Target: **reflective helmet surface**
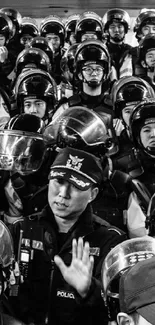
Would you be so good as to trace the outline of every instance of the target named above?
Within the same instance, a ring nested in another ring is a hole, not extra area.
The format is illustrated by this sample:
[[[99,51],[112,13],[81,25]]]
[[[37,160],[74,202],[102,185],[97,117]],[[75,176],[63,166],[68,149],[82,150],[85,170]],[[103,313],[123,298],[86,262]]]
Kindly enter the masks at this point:
[[[76,40],[77,43],[80,43],[82,35],[87,33],[88,32],[96,34],[98,39],[101,40],[102,40],[103,28],[102,20],[100,16],[93,12],[86,12],[81,15],[79,20],[77,22],[75,30]]]
[[[51,72],[51,67],[50,60],[47,54],[42,50],[38,48],[26,48],[28,49],[24,49],[18,56],[16,62],[15,70],[17,75],[19,75],[22,71],[23,69],[27,67],[30,68],[36,68],[41,69],[47,72]]]
[[[130,17],[127,11],[124,10],[120,8],[115,8],[107,11],[103,17],[104,31],[106,32],[108,30],[109,26],[113,21],[118,22],[123,24],[125,28],[125,33],[127,33],[130,27]]]
[[[17,80],[15,87],[15,95],[18,109],[19,109],[22,114],[23,112],[23,108],[24,98],[30,96],[38,98],[36,99],[41,99],[45,101],[47,104],[47,106],[45,114],[45,119],[50,114],[53,112],[57,98],[57,93],[56,84],[54,80],[49,73],[43,71],[38,69],[31,69],[31,70],[23,72],[19,77]]]
[[[31,18],[32,17],[24,17],[23,16],[22,21],[19,32],[19,36],[20,38],[24,35],[29,35],[33,37],[37,37],[35,36],[39,35],[39,30],[36,20]]]
[[[80,15],[78,14],[74,14],[76,15],[72,15],[68,17],[65,23],[65,39],[67,43],[69,40],[69,36],[70,38],[71,33],[75,33],[75,30],[77,22],[80,18]]]
[[[48,42],[45,37],[39,36],[35,36],[37,37],[34,37],[30,44],[30,47],[38,48],[42,50],[47,54],[50,59],[51,66],[52,64],[53,66],[54,54],[49,45],[48,46]]]
[[[78,46],[77,42],[76,44],[71,45],[66,51],[63,56],[60,63],[61,69],[63,73],[67,68],[72,74],[74,71],[74,64],[75,54]]]
[[[4,7],[5,8],[1,8],[0,11],[1,12],[8,16],[12,21],[14,26],[15,26],[14,35],[19,32],[19,31],[21,24],[22,20],[22,16],[18,10],[12,8]]]
[[[147,24],[155,24],[155,9],[145,9],[145,8],[141,10],[139,15],[137,16],[133,30],[136,34],[136,38],[138,38],[142,28],[144,26]]]
[[[0,34],[4,35],[6,39],[6,43],[7,42],[13,37],[13,24],[11,19],[6,15],[1,12],[0,13]]]
[[[127,104],[135,105],[135,106],[140,102],[146,99],[154,98],[155,94],[153,89],[148,82],[143,79],[140,78],[135,76],[130,76],[132,77],[124,77],[119,80],[115,83],[114,84],[111,93],[112,98],[113,108],[115,112],[115,117],[120,118],[123,108],[125,108]]]
[[[138,56],[140,61],[145,60],[145,56],[148,51],[148,50],[155,49],[155,34],[149,34],[147,35],[141,39],[141,40],[138,47]]]
[[[75,54],[75,64],[76,72],[79,73],[84,63],[88,61],[92,61],[96,63],[101,64],[104,68],[104,76],[105,80],[108,76],[110,71],[110,64],[111,62],[108,50],[106,46],[101,41],[97,40],[89,40],[81,43],[77,48],[77,50]]]
[[[47,34],[55,34],[60,37],[61,44],[62,48],[64,46],[65,34],[65,27],[63,23],[61,18],[59,16],[53,15],[49,15],[51,16],[45,17],[42,21],[40,25],[40,35],[44,37],[46,37]]]
[[[149,99],[151,100],[144,101],[137,105],[133,111],[130,118],[130,127],[129,129],[131,138],[134,144],[135,148],[142,149],[143,153],[144,151],[148,156],[155,157],[155,149],[153,148],[151,149],[150,147],[144,148],[144,147],[141,142],[140,135],[141,128],[144,126],[146,119],[150,119],[150,123],[154,121],[155,121],[155,99]]]

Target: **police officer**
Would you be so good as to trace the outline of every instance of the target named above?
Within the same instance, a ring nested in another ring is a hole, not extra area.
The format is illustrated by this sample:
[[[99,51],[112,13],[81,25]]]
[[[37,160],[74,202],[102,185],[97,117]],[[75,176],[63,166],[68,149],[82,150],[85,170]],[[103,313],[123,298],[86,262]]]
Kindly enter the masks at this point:
[[[108,319],[104,305],[101,296],[100,276],[102,262],[109,251],[113,247],[118,243],[125,239],[118,229],[103,226],[102,221],[93,216],[90,208],[90,204],[95,198],[98,193],[102,178],[102,167],[99,160],[95,156],[80,150],[66,147],[57,156],[53,164],[49,175],[48,198],[48,205],[45,209],[43,215],[32,216],[25,219],[22,224],[23,234],[21,242],[21,257],[20,259],[21,271],[24,277],[24,283],[20,285],[19,300],[16,306],[16,311],[19,317],[28,323],[43,324],[46,317],[46,323],[51,324],[80,324],[84,324],[107,323]],[[89,259],[88,254],[89,244],[90,246],[90,252],[94,257],[94,270],[92,270],[93,266],[93,261],[91,257],[89,271],[93,275],[92,280],[90,275],[87,283],[88,287],[84,285],[84,274],[80,266],[82,260],[86,265]],[[14,233],[16,240],[14,245],[18,247],[17,243],[19,223],[13,226]],[[61,257],[67,266],[71,265],[68,269],[68,277],[63,271],[63,267]],[[60,257],[53,257],[58,253]],[[83,246],[85,252],[82,256]],[[80,277],[79,281],[77,281],[79,273]],[[76,279],[76,285],[72,284]]]
[[[130,19],[129,14],[124,10],[119,8],[115,8],[107,11],[103,17],[104,31],[105,34],[107,34],[107,40],[106,44],[108,48],[112,61],[112,63],[115,69],[115,74],[116,72],[115,78],[118,79],[124,76],[132,76],[132,62],[130,53],[131,47],[131,46],[125,43],[124,44],[125,35],[127,34],[130,27]]]
[[[94,12],[84,12],[80,17],[76,24],[75,33],[76,42],[79,43],[80,43],[86,40],[94,39],[102,41],[103,31],[103,27],[102,20],[100,16]]]
[[[21,26],[19,32],[19,37],[20,43],[23,47],[23,49],[30,46],[30,44],[33,38],[38,36],[39,34],[39,29],[35,20],[30,17],[23,17],[22,20]]]
[[[66,21],[65,24],[65,41],[68,45],[68,46],[72,45],[76,43],[75,32],[76,25],[78,20],[80,19],[80,15],[79,14],[75,14],[70,16],[69,16]]]

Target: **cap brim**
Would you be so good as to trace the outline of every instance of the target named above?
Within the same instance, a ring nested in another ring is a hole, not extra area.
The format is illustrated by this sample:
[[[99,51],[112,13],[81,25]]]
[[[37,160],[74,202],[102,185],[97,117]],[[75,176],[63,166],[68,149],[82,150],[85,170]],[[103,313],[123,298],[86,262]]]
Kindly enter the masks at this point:
[[[139,314],[150,323],[153,325],[155,325],[155,303],[153,303],[148,305],[137,309],[138,314]]]
[[[69,170],[65,168],[66,169],[60,168],[51,168],[51,170],[48,178],[50,179],[59,178],[64,179],[72,184],[77,188],[82,191],[85,191],[91,187],[94,183],[89,180],[91,179],[88,179],[75,171]]]

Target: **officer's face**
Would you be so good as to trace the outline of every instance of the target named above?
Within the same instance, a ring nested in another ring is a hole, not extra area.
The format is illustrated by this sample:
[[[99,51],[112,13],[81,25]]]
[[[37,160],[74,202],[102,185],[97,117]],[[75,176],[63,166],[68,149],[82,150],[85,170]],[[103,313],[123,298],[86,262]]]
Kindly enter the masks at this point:
[[[155,33],[155,24],[148,24],[146,25],[141,28],[141,32],[142,36],[146,36],[146,35],[151,33]]]
[[[45,114],[46,108],[46,102],[43,100],[31,97],[28,97],[24,99],[24,113],[35,115],[39,117],[39,118],[43,118]]]
[[[125,33],[124,25],[121,23],[117,22],[113,22],[113,23],[109,25],[109,33],[110,39],[114,41],[115,42],[120,42],[124,39]]]
[[[97,35],[94,33],[85,33],[87,34],[83,34],[81,38],[81,42],[86,41],[84,40],[96,39],[94,40],[98,39]]]
[[[75,44],[76,42],[75,34],[76,33],[72,32],[69,38],[69,41],[71,45]]]
[[[82,73],[85,80],[90,81],[96,82],[96,84],[100,84],[104,74],[104,70],[102,66],[97,64],[87,64],[89,65],[84,65],[82,69]]]
[[[5,44],[5,42],[6,40],[4,35],[0,34],[0,46],[4,46]]]
[[[125,124],[129,127],[129,122],[131,114],[136,104],[132,105],[134,104],[130,105],[127,105],[122,111],[122,118]]]
[[[145,149],[146,148],[148,147],[155,148],[155,121],[154,121],[143,126],[140,132],[140,138],[141,142]],[[147,123],[147,119],[146,122]]]
[[[152,49],[146,53],[145,59],[145,63],[146,63],[148,67],[155,67],[155,49]]]
[[[28,35],[22,35],[24,36],[20,38],[20,43],[23,45],[25,46],[23,47],[27,47],[25,48],[29,47],[31,42],[33,38],[32,36],[27,34]]]
[[[60,37],[57,35],[53,33],[54,34],[48,34],[46,35],[46,39],[48,42],[48,44],[50,47],[54,52],[58,50],[60,46]]]
[[[69,220],[73,220],[77,218],[85,209],[91,199],[92,193],[93,190],[90,187],[87,191],[82,191],[78,189],[73,185],[67,181],[63,179],[55,178],[56,179],[52,179],[49,181],[48,194],[48,201],[52,211],[55,216],[56,217],[63,218]]]

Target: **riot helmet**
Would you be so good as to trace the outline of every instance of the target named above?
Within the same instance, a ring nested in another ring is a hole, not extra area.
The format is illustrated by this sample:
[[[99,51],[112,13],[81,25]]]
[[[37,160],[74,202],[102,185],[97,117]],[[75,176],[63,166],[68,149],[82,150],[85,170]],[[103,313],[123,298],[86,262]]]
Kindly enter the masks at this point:
[[[11,19],[6,15],[1,12],[0,13],[0,34],[4,36],[5,37],[5,41],[4,45],[7,44],[12,37],[13,35],[13,24]]]
[[[78,46],[75,55],[75,68],[77,76],[78,78],[78,74],[83,72],[82,71],[82,67],[88,62],[92,62],[101,65],[103,68],[103,74],[102,81],[108,78],[110,71],[110,67],[111,61],[107,47],[101,41],[97,40],[87,40],[89,41],[85,41]]]
[[[76,25],[75,32],[76,41],[77,43],[81,43],[83,35],[89,33],[96,35],[96,39],[101,40],[102,40],[103,28],[102,20],[100,16],[93,12],[86,12],[81,15],[79,20],[78,20]]]
[[[110,24],[114,22],[117,22],[123,24],[125,29],[125,33],[127,33],[130,28],[130,18],[128,13],[124,10],[120,8],[115,8],[107,11],[103,17],[104,31],[105,32],[107,32]]]
[[[66,22],[65,23],[65,41],[71,45],[74,43],[71,43],[70,38],[70,37],[72,33],[75,37],[75,30],[77,22],[80,18],[80,15],[79,14],[76,14],[72,15],[68,17]],[[76,39],[75,42],[76,44]]]
[[[136,106],[131,115],[130,120],[130,127],[129,129],[131,138],[134,144],[135,148],[140,150],[144,153],[145,153],[147,157],[150,157],[155,158],[155,151],[154,136],[154,132],[153,135],[153,140],[152,137],[152,133],[150,136],[150,130],[149,130],[152,125],[154,129],[155,119],[155,101],[154,99],[150,99],[142,102]],[[143,133],[147,136],[147,142],[146,139],[142,140],[142,135],[141,133],[143,128],[146,129]],[[145,145],[144,143],[145,140]]]
[[[40,167],[44,158],[46,148],[42,134],[44,129],[44,124],[42,120],[38,117],[33,115],[27,114],[19,114],[21,115],[16,115],[10,119],[4,130],[0,130],[0,169],[2,170],[13,171],[25,176],[33,173],[37,171]]]
[[[20,41],[23,45],[27,45],[26,40],[27,42],[27,37],[29,37],[28,45],[29,45],[31,40],[39,34],[39,29],[36,20],[31,18],[32,17],[23,17],[22,20],[21,26],[19,32]]]
[[[148,24],[153,25],[155,25],[155,10],[153,9],[144,9],[146,8],[142,9],[136,19],[134,28],[133,29],[134,33],[135,31],[135,36],[138,40],[138,41],[144,36],[140,34],[142,33],[141,32],[142,28],[143,27]]]
[[[132,77],[124,77],[114,83],[111,93],[112,100],[114,112],[115,112],[115,117],[117,118],[121,118],[122,120],[122,110],[126,107],[130,106],[134,106],[134,107],[142,101],[150,98],[154,98],[155,94],[153,89],[148,82],[143,79],[140,78],[135,76],[130,76]]]
[[[44,51],[48,56],[49,57],[52,68],[53,70],[54,54],[51,48],[49,47],[48,42],[45,37],[39,36],[37,36],[33,38],[30,44],[30,47],[34,48],[38,48]]]
[[[54,34],[58,36],[59,36],[60,40],[60,47],[62,48],[64,46],[65,36],[65,28],[63,22],[62,24],[62,20],[59,16],[53,15],[51,15],[42,20],[40,27],[40,35],[44,37],[46,37],[47,34]]]
[[[11,20],[13,24],[14,28],[13,36],[14,36],[19,33],[20,28],[22,20],[22,16],[18,10],[11,8],[3,7],[5,8],[1,8],[0,11],[1,12],[8,16]]]
[[[39,99],[45,102],[46,104],[44,116],[42,117],[45,121],[52,117],[56,102],[57,98],[56,84],[54,80],[49,73],[46,72],[38,69],[32,69],[22,73],[18,78],[15,87],[15,96],[18,110],[22,113],[24,112],[24,99],[30,97],[34,99]],[[31,112],[31,114],[33,114],[37,115],[37,112]]]
[[[37,68],[50,73],[51,71],[51,67],[50,60],[47,54],[42,50],[38,48],[27,48],[20,52],[17,58],[15,68],[16,76],[18,76],[24,69]]]
[[[66,72],[70,71],[69,72],[73,77],[74,69],[74,63],[75,55],[77,48],[78,44],[77,43],[72,45],[66,50],[66,51],[63,56],[60,62],[60,65],[63,75],[66,76]],[[67,80],[70,81],[72,80]]]
[[[138,53],[138,57],[140,62],[144,61],[146,63],[145,57],[146,59],[146,53],[154,49],[155,51],[155,34],[149,34],[147,35],[141,39],[140,44],[139,42]],[[153,70],[154,72],[154,62],[152,68]],[[151,67],[150,68],[151,70]]]
[[[155,245],[154,238],[147,236],[143,237],[129,239],[115,246],[107,255],[102,265],[102,273],[101,277],[102,281],[102,296],[105,304],[108,308],[109,315],[112,320],[116,319],[117,313],[120,311],[119,306],[119,282],[120,278],[128,269],[132,267],[139,262],[143,260],[149,259],[155,255]]]

